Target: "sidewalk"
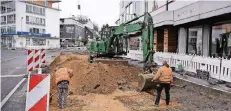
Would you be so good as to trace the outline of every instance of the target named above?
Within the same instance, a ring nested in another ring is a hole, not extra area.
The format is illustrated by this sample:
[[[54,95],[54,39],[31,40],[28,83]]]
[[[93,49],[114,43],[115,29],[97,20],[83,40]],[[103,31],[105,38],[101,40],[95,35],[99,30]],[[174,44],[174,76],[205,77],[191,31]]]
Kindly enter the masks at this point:
[[[227,87],[226,88],[226,84],[221,84],[211,85],[208,81],[192,77],[191,77],[187,75],[182,75],[178,73],[174,72],[173,71],[173,76],[179,79],[192,83],[202,86],[210,88],[216,90],[224,92],[229,93],[231,94],[231,88]],[[132,60],[130,59],[125,59],[129,61],[129,64],[137,67],[142,67],[143,65],[144,64],[139,62],[141,61]]]
[[[208,81],[192,77],[191,77],[187,75],[182,75],[178,73],[174,72],[173,75],[175,77],[182,80],[192,83],[206,87],[211,88],[215,90],[217,90],[228,93],[231,93],[231,88],[226,87],[225,84],[221,84],[211,85]]]

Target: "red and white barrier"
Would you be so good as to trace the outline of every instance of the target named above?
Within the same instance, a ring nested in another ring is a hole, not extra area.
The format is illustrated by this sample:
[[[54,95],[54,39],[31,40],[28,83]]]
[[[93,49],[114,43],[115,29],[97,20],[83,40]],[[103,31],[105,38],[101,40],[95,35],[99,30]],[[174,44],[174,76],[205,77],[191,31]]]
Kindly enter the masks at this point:
[[[50,80],[50,75],[44,74],[34,74],[29,76],[29,81],[27,90],[26,107],[26,111],[48,111],[49,109],[49,102]]]
[[[45,49],[41,49],[41,63],[45,63]]]
[[[35,57],[34,61],[35,65],[35,68],[40,68],[41,64],[40,55],[40,50],[35,50],[34,59]]]
[[[32,72],[34,68],[34,60],[33,56],[34,54],[34,50],[27,50],[27,70],[28,72]]]

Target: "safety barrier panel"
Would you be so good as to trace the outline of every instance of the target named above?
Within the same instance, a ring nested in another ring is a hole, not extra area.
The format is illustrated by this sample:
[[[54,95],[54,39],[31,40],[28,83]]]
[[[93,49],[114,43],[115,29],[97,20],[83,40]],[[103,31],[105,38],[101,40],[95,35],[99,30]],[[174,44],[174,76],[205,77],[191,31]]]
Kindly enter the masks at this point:
[[[221,72],[220,79],[228,82],[231,82],[231,60],[223,59],[222,58],[221,68]]]
[[[202,69],[209,72],[211,77],[220,80],[231,82],[231,60],[229,60],[218,58],[213,58],[201,56],[193,55],[188,55],[175,53],[161,52],[156,52],[154,55],[154,60],[158,65],[162,65],[162,63],[164,60],[168,62],[171,67],[176,67],[178,63],[181,63],[185,71],[193,72],[196,73],[196,70],[201,69]]]
[[[27,95],[26,100],[26,106],[25,111],[49,111],[49,103],[50,85],[50,75],[46,74],[33,74],[28,77]]]

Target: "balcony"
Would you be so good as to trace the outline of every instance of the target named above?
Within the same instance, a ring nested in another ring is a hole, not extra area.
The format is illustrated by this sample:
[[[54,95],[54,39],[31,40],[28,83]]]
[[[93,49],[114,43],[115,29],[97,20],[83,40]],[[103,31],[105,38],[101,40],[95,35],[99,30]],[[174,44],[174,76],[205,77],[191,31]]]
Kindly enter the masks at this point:
[[[7,21],[7,24],[15,24],[15,20],[13,21]]]

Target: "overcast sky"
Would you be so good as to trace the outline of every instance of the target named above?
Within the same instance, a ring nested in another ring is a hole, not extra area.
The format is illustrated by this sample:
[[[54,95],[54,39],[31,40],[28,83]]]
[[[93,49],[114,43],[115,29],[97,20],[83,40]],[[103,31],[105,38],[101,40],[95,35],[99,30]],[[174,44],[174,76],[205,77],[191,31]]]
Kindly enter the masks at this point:
[[[77,7],[78,1],[79,1],[80,5],[81,5],[81,14],[84,15],[88,16],[91,20],[99,25],[100,28],[103,24],[109,23],[107,24],[111,25],[115,25],[115,21],[119,18],[119,1],[121,0],[66,0],[62,0],[62,1],[60,4],[60,9],[62,10],[60,14],[61,14],[60,16],[61,18],[66,17],[70,17],[71,15],[75,15],[80,14],[80,13],[77,9]]]

